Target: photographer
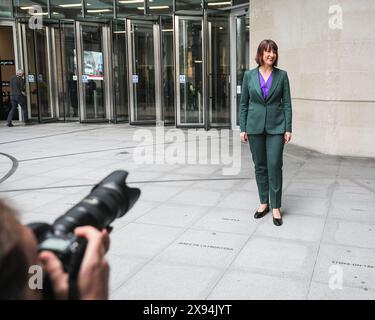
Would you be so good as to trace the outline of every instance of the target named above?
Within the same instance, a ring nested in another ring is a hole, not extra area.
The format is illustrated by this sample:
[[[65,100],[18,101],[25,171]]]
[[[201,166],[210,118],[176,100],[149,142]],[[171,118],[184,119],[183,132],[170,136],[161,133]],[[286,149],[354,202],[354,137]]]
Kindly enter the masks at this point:
[[[61,261],[51,252],[45,250],[38,254],[37,247],[38,243],[36,237],[30,229],[20,223],[17,217],[17,213],[0,199],[0,299],[43,299],[43,290],[33,289],[29,288],[29,278],[34,274],[29,274],[29,270],[30,266],[37,265],[41,266],[44,274],[48,275],[54,294],[57,299],[68,299],[69,287],[69,281],[68,276],[64,271]],[[108,299],[109,266],[104,254],[109,250],[109,238],[107,230],[99,231],[95,228],[90,226],[79,227],[74,229],[74,233],[77,237],[81,237],[87,239],[87,245],[79,272],[77,284],[79,299]]]

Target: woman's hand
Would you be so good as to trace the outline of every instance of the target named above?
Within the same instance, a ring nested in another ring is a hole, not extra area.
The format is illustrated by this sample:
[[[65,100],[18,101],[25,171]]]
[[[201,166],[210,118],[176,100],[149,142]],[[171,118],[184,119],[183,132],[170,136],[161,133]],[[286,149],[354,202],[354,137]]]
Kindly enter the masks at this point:
[[[285,144],[289,143],[291,139],[292,135],[291,132],[285,132],[284,137]]]
[[[245,144],[248,140],[248,137],[246,132],[241,132],[240,135],[241,142],[245,142]]]

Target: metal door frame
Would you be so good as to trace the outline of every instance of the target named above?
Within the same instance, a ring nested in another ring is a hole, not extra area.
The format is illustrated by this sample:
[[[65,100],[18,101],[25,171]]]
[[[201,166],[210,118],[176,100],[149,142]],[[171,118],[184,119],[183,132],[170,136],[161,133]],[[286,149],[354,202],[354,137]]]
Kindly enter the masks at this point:
[[[151,124],[155,123],[159,125],[163,122],[162,99],[162,94],[161,51],[161,29],[159,21],[152,21],[132,19],[126,19],[127,41],[127,50],[128,72],[129,104],[128,102],[129,110],[128,112],[129,116],[129,124]],[[134,61],[133,59],[135,55],[133,31],[131,26],[134,25],[143,25],[152,26],[153,34],[154,67],[155,91],[155,120],[141,120],[135,121],[135,110],[137,103],[135,102],[133,78]]]
[[[110,61],[112,44],[111,40],[111,29],[110,25],[103,23],[75,21],[76,49],[78,85],[79,99],[79,122],[103,122],[112,121],[114,118],[114,112],[112,106],[113,99],[112,98],[112,74]],[[84,88],[82,80],[83,70],[82,71],[83,61],[83,51],[82,26],[87,26],[102,27],[102,47],[104,74],[103,84],[104,92],[104,98],[103,100],[106,118],[100,119],[86,119],[86,107],[84,95]]]

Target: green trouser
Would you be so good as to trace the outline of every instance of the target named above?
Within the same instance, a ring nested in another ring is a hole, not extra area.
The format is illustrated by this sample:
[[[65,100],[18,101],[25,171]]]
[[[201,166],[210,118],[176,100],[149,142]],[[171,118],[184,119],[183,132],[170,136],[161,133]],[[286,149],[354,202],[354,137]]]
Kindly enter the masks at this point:
[[[257,183],[260,200],[261,204],[270,204],[272,208],[281,208],[282,182],[282,172],[283,158],[284,138],[284,134],[268,134],[264,133],[262,134],[248,134],[250,147],[255,168],[256,181]]]

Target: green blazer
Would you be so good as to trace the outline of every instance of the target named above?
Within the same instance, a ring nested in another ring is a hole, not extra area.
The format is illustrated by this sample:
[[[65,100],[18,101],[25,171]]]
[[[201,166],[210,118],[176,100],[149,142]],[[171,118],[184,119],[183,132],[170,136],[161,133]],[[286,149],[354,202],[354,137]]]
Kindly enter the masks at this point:
[[[240,130],[249,134],[260,134],[264,132],[271,134],[282,134],[286,132],[292,132],[292,108],[289,81],[287,72],[277,68],[273,67],[273,77],[271,87],[265,100],[262,95],[259,80],[259,67],[249,70],[245,72],[243,80],[240,104]]]

